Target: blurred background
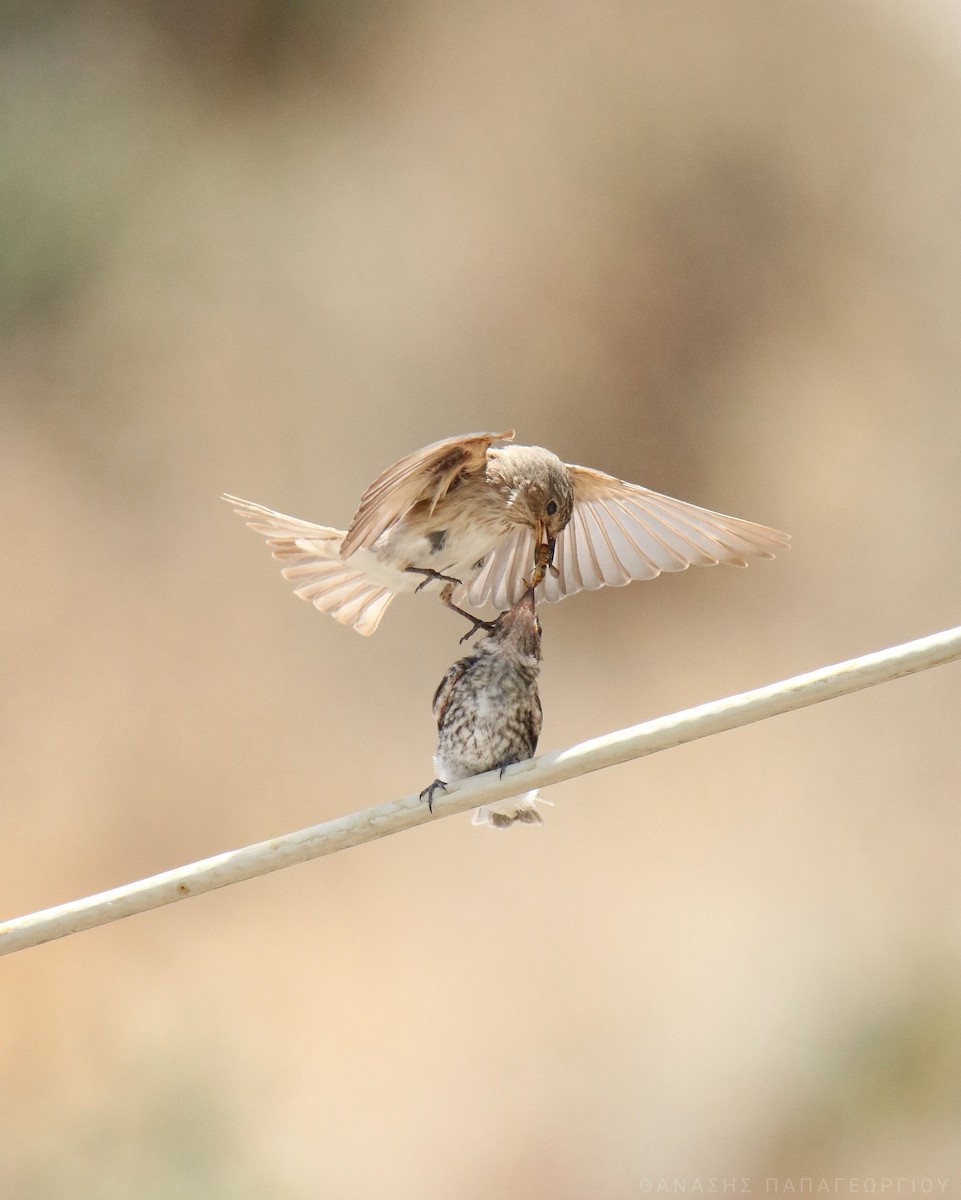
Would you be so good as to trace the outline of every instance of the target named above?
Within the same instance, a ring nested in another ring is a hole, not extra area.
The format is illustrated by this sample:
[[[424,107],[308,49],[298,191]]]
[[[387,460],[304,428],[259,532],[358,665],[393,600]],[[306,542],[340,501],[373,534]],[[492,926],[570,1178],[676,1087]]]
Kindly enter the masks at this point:
[[[961,343],[961,24],[954,1],[644,3],[245,0],[205,3],[7,3],[0,16],[0,358],[2,915],[12,917],[421,789],[433,778],[432,694],[464,626],[433,601],[398,599],[374,640],[361,639],[295,598],[261,543],[217,497],[222,490],[343,528],[367,482],[405,452],[449,434],[516,427],[520,440],[698,503],[791,531],[793,551],[744,571],[699,569],[545,608],[544,751],[959,623]],[[543,829],[478,830],[463,816],[2,960],[0,1195],[19,1198],[624,1197],[726,1176],[801,1190],[801,1181],[950,1180],[938,1194],[961,1195],[961,940],[959,668],[950,666],[556,787]]]

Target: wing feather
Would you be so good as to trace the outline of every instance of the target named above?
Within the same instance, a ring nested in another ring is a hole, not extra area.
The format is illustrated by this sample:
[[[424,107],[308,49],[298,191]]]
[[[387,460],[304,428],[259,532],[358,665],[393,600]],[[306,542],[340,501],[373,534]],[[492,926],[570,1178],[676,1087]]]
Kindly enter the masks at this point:
[[[511,608],[526,590],[524,580],[529,578],[534,566],[534,543],[532,530],[525,526],[519,526],[499,542],[476,575],[464,582],[456,591],[453,598],[456,604],[468,603],[478,608],[488,602],[501,611]]]
[[[401,459],[376,478],[365,491],[343,541],[341,556],[346,559],[359,548],[368,548],[387,530],[418,504],[427,503],[431,513],[461,475],[486,470],[488,449],[494,441],[513,440],[514,430],[499,433],[481,433],[446,439],[432,444]]]
[[[618,526],[612,521],[604,522],[606,514],[597,512],[597,506],[586,502],[582,507],[585,534],[589,538],[601,581],[608,586],[623,586],[631,581],[631,576],[620,559],[614,547],[614,540],[619,532]]]
[[[533,544],[529,529],[519,528],[511,538],[509,546],[505,547],[505,552],[495,554],[491,579],[491,603],[500,610],[511,608],[514,602],[511,598],[516,591],[519,597],[524,590],[520,585],[520,577],[526,563],[530,562],[530,569],[533,569]]]
[[[559,538],[555,551],[555,561],[557,576],[550,574],[545,579],[545,595],[556,591],[556,599],[560,599],[565,593],[564,588],[569,587],[572,592],[582,589],[584,585],[579,566],[576,538]]]
[[[594,544],[586,524],[586,506],[575,506],[571,521],[568,527],[572,537],[572,545],[576,546],[577,559],[584,589],[595,590],[603,585],[603,579],[594,550]]]
[[[442,679],[435,692],[432,703],[432,708],[439,730],[443,724],[449,702],[456,686],[466,671],[470,662],[470,658],[466,657],[457,661],[450,666]]]
[[[775,529],[709,510],[583,467],[569,467],[574,485],[574,512],[570,523],[560,536],[555,557],[559,570],[559,580],[545,580],[544,595],[549,600],[567,595],[581,587],[620,586],[633,580],[654,578],[659,573],[683,570],[692,565],[723,564],[745,566],[747,557],[769,558],[790,544],[789,536]],[[569,562],[581,563],[580,578],[566,568]]]
[[[617,500],[606,503],[598,501],[589,503],[600,505],[604,511],[603,523],[619,561],[632,579],[647,579],[656,577],[662,570],[683,569],[683,557],[662,538],[652,531],[652,542],[645,553],[633,540],[630,531],[633,519]]]
[[[789,536],[775,529],[705,509],[586,468],[570,466],[575,495],[572,518],[557,540],[553,572],[548,572],[539,590],[545,601],[557,601],[580,590],[624,585],[632,581],[652,579],[663,572],[678,572],[692,565],[745,565],[748,558],[769,558],[790,544]],[[460,589],[460,598],[478,607],[487,602],[504,611],[519,600],[533,565],[534,543],[529,529],[516,531],[494,548],[477,575]]]

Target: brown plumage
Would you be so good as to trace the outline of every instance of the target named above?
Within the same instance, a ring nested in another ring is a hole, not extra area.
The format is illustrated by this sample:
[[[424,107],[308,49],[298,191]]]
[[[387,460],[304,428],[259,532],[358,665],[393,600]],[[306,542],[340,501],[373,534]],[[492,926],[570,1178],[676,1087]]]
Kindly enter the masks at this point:
[[[774,529],[707,510],[585,467],[566,464],[545,448],[495,444],[513,439],[513,431],[448,438],[402,458],[367,487],[347,532],[296,519],[230,495],[223,496],[254,530],[264,535],[297,594],[363,634],[373,634],[395,593],[442,589],[446,581],[457,580],[445,595],[454,605],[491,603],[500,610],[512,608],[530,583],[537,547],[545,543],[554,565],[539,584],[538,597],[552,602],[583,589],[618,586],[696,565],[726,564],[744,566],[749,557],[768,558],[789,544],[789,536]]]

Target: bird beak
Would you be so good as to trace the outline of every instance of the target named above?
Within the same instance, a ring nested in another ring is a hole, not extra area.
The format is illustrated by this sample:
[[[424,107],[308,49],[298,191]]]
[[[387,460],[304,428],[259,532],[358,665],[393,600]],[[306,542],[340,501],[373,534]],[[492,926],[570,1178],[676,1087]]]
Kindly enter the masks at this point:
[[[537,542],[539,547],[546,542],[547,552],[546,566],[552,566],[556,545],[556,538],[549,535],[544,521],[539,521],[537,529]]]
[[[531,585],[517,603],[516,608],[533,618],[536,611],[535,588]]]
[[[537,653],[540,639],[540,632],[536,615],[536,603],[534,587],[530,586],[512,608],[502,614],[498,621],[502,624],[501,640],[504,644],[516,646],[526,653]]]

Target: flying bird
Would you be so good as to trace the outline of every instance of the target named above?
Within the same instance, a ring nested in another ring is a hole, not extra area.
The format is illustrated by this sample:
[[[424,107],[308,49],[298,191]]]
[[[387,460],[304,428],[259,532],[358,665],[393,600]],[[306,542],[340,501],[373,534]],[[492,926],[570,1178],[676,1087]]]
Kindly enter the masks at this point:
[[[537,586],[540,599],[556,602],[583,589],[617,586],[698,565],[747,565],[746,558],[768,558],[791,542],[789,536],[772,528],[711,511],[585,467],[567,464],[547,449],[510,444],[512,431],[451,437],[414,452],[387,469],[368,487],[346,532],[294,518],[231,495],[223,496],[257,533],[263,534],[297,595],[364,635],[374,633],[395,594],[423,590],[440,591],[443,602],[473,620],[463,604],[509,610],[529,587],[535,562],[550,564]]]
[[[432,808],[434,794],[450,783],[528,759],[534,755],[542,725],[542,709],[537,687],[541,657],[541,629],[536,614],[534,586],[529,588],[515,605],[491,624],[490,632],[476,643],[471,653],[451,665],[437,689],[432,704],[438,727],[438,740],[434,763],[437,779],[420,794]],[[473,823],[504,827],[516,823],[541,823],[542,819],[534,804],[539,795],[535,791],[476,809]]]

